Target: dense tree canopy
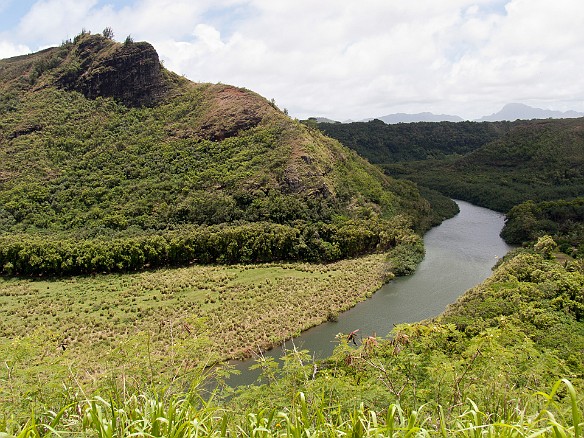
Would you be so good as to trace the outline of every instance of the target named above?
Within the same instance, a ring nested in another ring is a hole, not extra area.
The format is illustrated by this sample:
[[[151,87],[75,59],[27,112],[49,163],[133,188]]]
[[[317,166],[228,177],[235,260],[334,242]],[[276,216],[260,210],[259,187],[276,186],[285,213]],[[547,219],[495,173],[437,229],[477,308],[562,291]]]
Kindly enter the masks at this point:
[[[512,124],[508,122],[489,123],[485,122],[425,122],[388,124],[376,119],[368,122],[338,123],[321,123],[317,125],[321,131],[353,149],[373,163],[380,164],[441,158],[451,155],[462,155],[471,152],[500,137],[509,130]]]
[[[380,249],[374,240],[383,241],[386,237],[363,238],[373,230],[385,230],[392,226],[423,231],[443,215],[433,217],[431,207],[411,182],[394,180],[334,140],[291,119],[266,100],[249,90],[218,84],[195,84],[162,68],[150,44],[135,43],[126,48],[106,36],[83,33],[62,46],[30,55],[0,61],[0,235],[3,240],[1,271],[5,273],[48,273],[140,268],[166,263],[240,261],[284,259],[330,260]],[[211,256],[212,243],[200,244],[195,256],[170,256],[165,245],[215,233],[232,240],[226,246],[249,245],[240,242],[263,239],[264,228],[294,235],[297,243],[269,251],[271,255],[241,252]],[[350,251],[346,244],[337,244],[349,228],[358,242]],[[164,240],[164,257],[145,250],[144,245],[156,246]],[[318,241],[327,245],[304,250],[298,246]],[[119,84],[121,75],[131,82],[130,92]],[[127,255],[136,245],[143,248],[132,255]],[[73,249],[95,255],[73,255]],[[59,252],[58,263],[49,253]]]

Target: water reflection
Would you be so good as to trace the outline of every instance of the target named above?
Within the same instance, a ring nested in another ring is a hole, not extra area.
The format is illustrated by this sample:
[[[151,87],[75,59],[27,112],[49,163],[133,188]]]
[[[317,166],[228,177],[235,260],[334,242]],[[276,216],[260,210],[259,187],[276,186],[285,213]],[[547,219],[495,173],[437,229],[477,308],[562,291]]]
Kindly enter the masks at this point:
[[[504,224],[504,216],[496,212],[461,201],[456,201],[461,213],[429,231],[424,237],[426,255],[413,276],[396,279],[384,286],[369,299],[341,314],[336,322],[329,322],[310,329],[297,338],[284,344],[284,348],[308,349],[317,359],[330,355],[336,343],[335,336],[339,333],[348,333],[359,328],[359,335],[365,337],[373,335],[386,336],[395,324],[418,321],[436,316],[467,290],[487,278],[498,259],[506,254],[510,247],[498,236]],[[241,374],[230,379],[229,384],[233,386],[252,383],[256,380],[259,372],[247,369],[254,364],[253,360],[232,362]],[[263,354],[278,358],[283,354],[281,346]]]

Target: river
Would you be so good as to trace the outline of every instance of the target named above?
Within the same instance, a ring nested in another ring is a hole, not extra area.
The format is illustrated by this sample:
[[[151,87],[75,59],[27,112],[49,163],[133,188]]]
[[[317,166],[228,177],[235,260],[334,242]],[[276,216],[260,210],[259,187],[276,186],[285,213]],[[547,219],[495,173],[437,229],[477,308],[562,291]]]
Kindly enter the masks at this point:
[[[413,275],[396,279],[385,285],[370,298],[341,314],[336,322],[328,322],[307,330],[292,341],[297,349],[308,349],[317,358],[323,358],[331,354],[334,347],[336,334],[350,332],[359,329],[358,335],[364,337],[374,335],[384,337],[390,332],[395,324],[418,321],[436,316],[443,312],[448,304],[452,303],[467,290],[487,278],[498,259],[506,254],[510,247],[498,236],[504,224],[504,215],[461,201],[456,201],[460,209],[460,213],[427,232],[424,238],[426,255]],[[254,383],[259,373],[247,369],[254,364],[253,360],[231,362],[242,374],[230,377],[229,384],[233,386]],[[282,356],[282,347],[265,352],[266,356],[278,357]],[[292,342],[288,341],[283,347],[292,349]]]

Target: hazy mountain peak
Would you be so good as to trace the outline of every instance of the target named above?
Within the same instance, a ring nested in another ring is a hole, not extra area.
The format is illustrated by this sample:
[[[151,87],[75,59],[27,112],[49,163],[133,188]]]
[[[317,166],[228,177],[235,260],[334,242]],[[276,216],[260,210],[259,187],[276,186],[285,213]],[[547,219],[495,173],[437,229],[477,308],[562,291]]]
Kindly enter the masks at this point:
[[[454,115],[438,114],[434,114],[430,112],[423,112],[414,114],[406,113],[398,113],[387,115],[380,117],[376,118],[388,124],[403,123],[426,122],[435,122],[448,121],[453,122],[464,121],[461,117]]]
[[[525,120],[536,119],[559,118],[571,118],[584,117],[584,113],[580,113],[575,111],[568,111],[564,112],[560,111],[543,109],[534,107],[520,103],[510,103],[503,106],[503,107],[499,112],[491,114],[492,115],[482,117],[479,121],[513,121],[519,119]]]
[[[509,103],[504,105],[500,111],[475,120],[479,122],[488,121],[488,122],[524,120],[553,118],[555,119],[584,117],[584,113],[571,110],[569,111],[563,111],[551,110],[533,107],[522,103]],[[362,119],[361,122],[369,122],[375,120],[379,120],[387,124],[426,122],[459,122],[467,120],[456,115],[440,114],[436,114],[429,112],[421,112],[419,113],[397,113],[385,115],[385,116]],[[340,122],[322,117],[311,117],[311,119],[318,123],[338,123]],[[354,122],[351,120],[346,120],[341,123],[349,123]]]

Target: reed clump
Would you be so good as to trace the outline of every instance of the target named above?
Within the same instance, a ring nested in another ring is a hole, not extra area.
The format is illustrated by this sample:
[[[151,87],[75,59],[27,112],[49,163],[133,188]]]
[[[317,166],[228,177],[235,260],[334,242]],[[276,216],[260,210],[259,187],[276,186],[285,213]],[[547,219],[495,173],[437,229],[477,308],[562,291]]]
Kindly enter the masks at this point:
[[[49,412],[38,417],[32,414],[25,426],[10,433],[0,433],[2,437],[35,438],[54,436],[73,436],[79,434],[103,438],[116,437],[235,437],[337,437],[341,436],[362,437],[477,437],[492,438],[546,437],[580,437],[584,426],[575,389],[568,380],[562,379],[555,384],[549,393],[536,393],[547,401],[542,409],[535,411],[531,405],[511,413],[507,417],[494,419],[471,400],[467,401],[461,414],[447,417],[447,407],[439,406],[435,409],[425,404],[414,410],[392,403],[381,413],[367,408],[362,401],[350,410],[344,411],[333,405],[313,405],[303,392],[295,394],[289,406],[281,410],[262,409],[248,412],[237,412],[202,397],[196,390],[167,397],[142,393],[121,400],[112,396],[108,399],[97,396],[64,406],[56,412]],[[558,410],[552,406],[560,388],[566,390],[570,401],[568,409]]]

